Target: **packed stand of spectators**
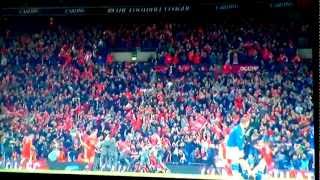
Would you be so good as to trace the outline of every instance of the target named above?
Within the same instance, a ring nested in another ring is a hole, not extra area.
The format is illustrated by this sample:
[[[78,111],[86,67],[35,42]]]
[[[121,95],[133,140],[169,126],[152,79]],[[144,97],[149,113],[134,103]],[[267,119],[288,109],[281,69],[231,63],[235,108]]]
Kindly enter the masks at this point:
[[[260,159],[266,159],[268,172],[273,169],[310,171],[314,169],[312,78],[311,62],[305,61],[296,54],[296,44],[298,34],[307,30],[308,26],[303,27],[274,25],[217,25],[197,26],[173,24],[161,25],[135,25],[102,29],[94,28],[87,28],[75,30],[60,27],[35,33],[19,33],[8,30],[0,39],[1,55],[0,76],[1,128],[1,161],[3,167],[16,167],[25,168],[29,162],[73,162],[88,163],[88,169],[110,170],[120,168],[127,171],[157,172],[166,170],[166,164],[171,163],[176,164],[203,163],[219,172],[219,168],[228,171],[227,160],[225,160],[225,139],[244,114],[251,114],[251,123],[247,138],[246,157],[253,166]],[[132,62],[116,63],[110,53],[114,49],[133,50],[155,50],[158,56],[145,63]],[[231,73],[228,69],[233,64],[254,64],[259,66],[259,71],[240,74]]]

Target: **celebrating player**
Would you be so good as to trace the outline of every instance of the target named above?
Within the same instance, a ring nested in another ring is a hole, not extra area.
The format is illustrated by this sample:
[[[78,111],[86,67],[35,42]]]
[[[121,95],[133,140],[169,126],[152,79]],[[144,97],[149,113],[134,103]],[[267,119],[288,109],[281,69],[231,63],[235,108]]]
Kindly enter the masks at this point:
[[[246,171],[250,174],[252,170],[251,169],[248,163],[244,159],[244,154],[245,138],[246,130],[248,127],[250,123],[250,117],[247,113],[246,115],[244,115],[239,124],[233,128],[231,132],[227,138],[226,147],[226,152],[227,160],[230,162],[233,176],[238,176],[238,177],[242,175],[244,171]]]

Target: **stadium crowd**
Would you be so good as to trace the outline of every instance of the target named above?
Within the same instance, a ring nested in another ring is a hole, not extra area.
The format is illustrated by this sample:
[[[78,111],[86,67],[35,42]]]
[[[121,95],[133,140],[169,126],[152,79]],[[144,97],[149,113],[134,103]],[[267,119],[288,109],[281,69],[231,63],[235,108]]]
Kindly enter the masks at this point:
[[[8,30],[0,39],[1,57],[0,73],[1,131],[1,160],[3,167],[10,168],[18,167],[23,168],[35,162],[40,166],[53,162],[73,162],[88,163],[87,169],[100,170],[122,169],[128,171],[158,172],[167,170],[166,164],[171,163],[179,164],[202,163],[214,169],[216,173],[221,173],[219,169],[229,172],[228,162],[225,158],[225,140],[231,130],[244,115],[250,115],[251,122],[246,138],[245,157],[253,168],[261,158],[267,162],[266,171],[270,172],[274,169],[285,170],[312,171],[314,167],[312,80],[311,62],[305,61],[298,56],[296,46],[297,38],[307,33],[309,26],[281,25],[217,25],[197,26],[173,24],[162,25],[135,25],[108,27],[104,29],[93,27],[76,30],[59,27],[31,33],[20,33]],[[158,56],[147,62],[115,62],[110,52],[114,50],[136,50],[136,48],[143,50],[155,50]],[[238,73],[231,72],[233,64],[253,64],[259,67],[257,71]]]

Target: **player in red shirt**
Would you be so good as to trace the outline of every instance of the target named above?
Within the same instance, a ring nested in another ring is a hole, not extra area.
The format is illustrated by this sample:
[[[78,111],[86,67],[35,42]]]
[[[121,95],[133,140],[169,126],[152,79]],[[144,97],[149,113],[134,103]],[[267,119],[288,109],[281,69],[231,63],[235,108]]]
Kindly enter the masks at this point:
[[[31,143],[33,143],[34,135],[32,134],[28,136],[25,136],[22,143],[22,151],[21,156],[22,160],[21,158],[20,168],[26,167],[28,165],[26,164],[31,164],[32,162],[34,148],[33,144]]]
[[[97,138],[97,130],[96,130],[89,135],[84,135],[82,138],[80,133],[79,139],[80,137],[80,141],[84,148],[84,161],[88,163],[89,168],[92,167],[94,161],[95,153],[96,144],[98,139]]]
[[[262,157],[262,158],[257,166],[256,165],[251,173],[251,175],[254,175],[258,173],[259,172],[264,172],[262,171],[266,170],[268,174],[269,173],[273,170],[274,166],[273,157],[273,152],[270,146],[267,142],[261,142],[256,146],[259,150],[259,152]]]

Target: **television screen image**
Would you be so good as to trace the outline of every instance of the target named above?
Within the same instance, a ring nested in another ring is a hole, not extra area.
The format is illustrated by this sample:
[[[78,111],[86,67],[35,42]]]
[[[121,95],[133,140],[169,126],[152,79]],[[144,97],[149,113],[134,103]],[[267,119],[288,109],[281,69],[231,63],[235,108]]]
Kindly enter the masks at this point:
[[[286,19],[270,20],[243,17],[221,19],[221,13],[208,22],[187,23],[177,20],[131,23],[124,21],[97,19],[92,15],[75,17],[74,13],[92,13],[87,8],[60,10],[68,15],[47,15],[55,11],[45,12],[45,8],[15,9],[3,9],[8,15],[1,16],[0,55],[0,172],[26,172],[158,177],[178,178],[245,179],[299,178],[312,179],[315,175],[314,134],[313,71],[310,23],[301,16],[299,20]],[[124,12],[142,13],[185,13],[190,7],[151,7],[143,9],[112,9],[109,13]],[[242,6],[219,4],[220,9],[236,9]]]

